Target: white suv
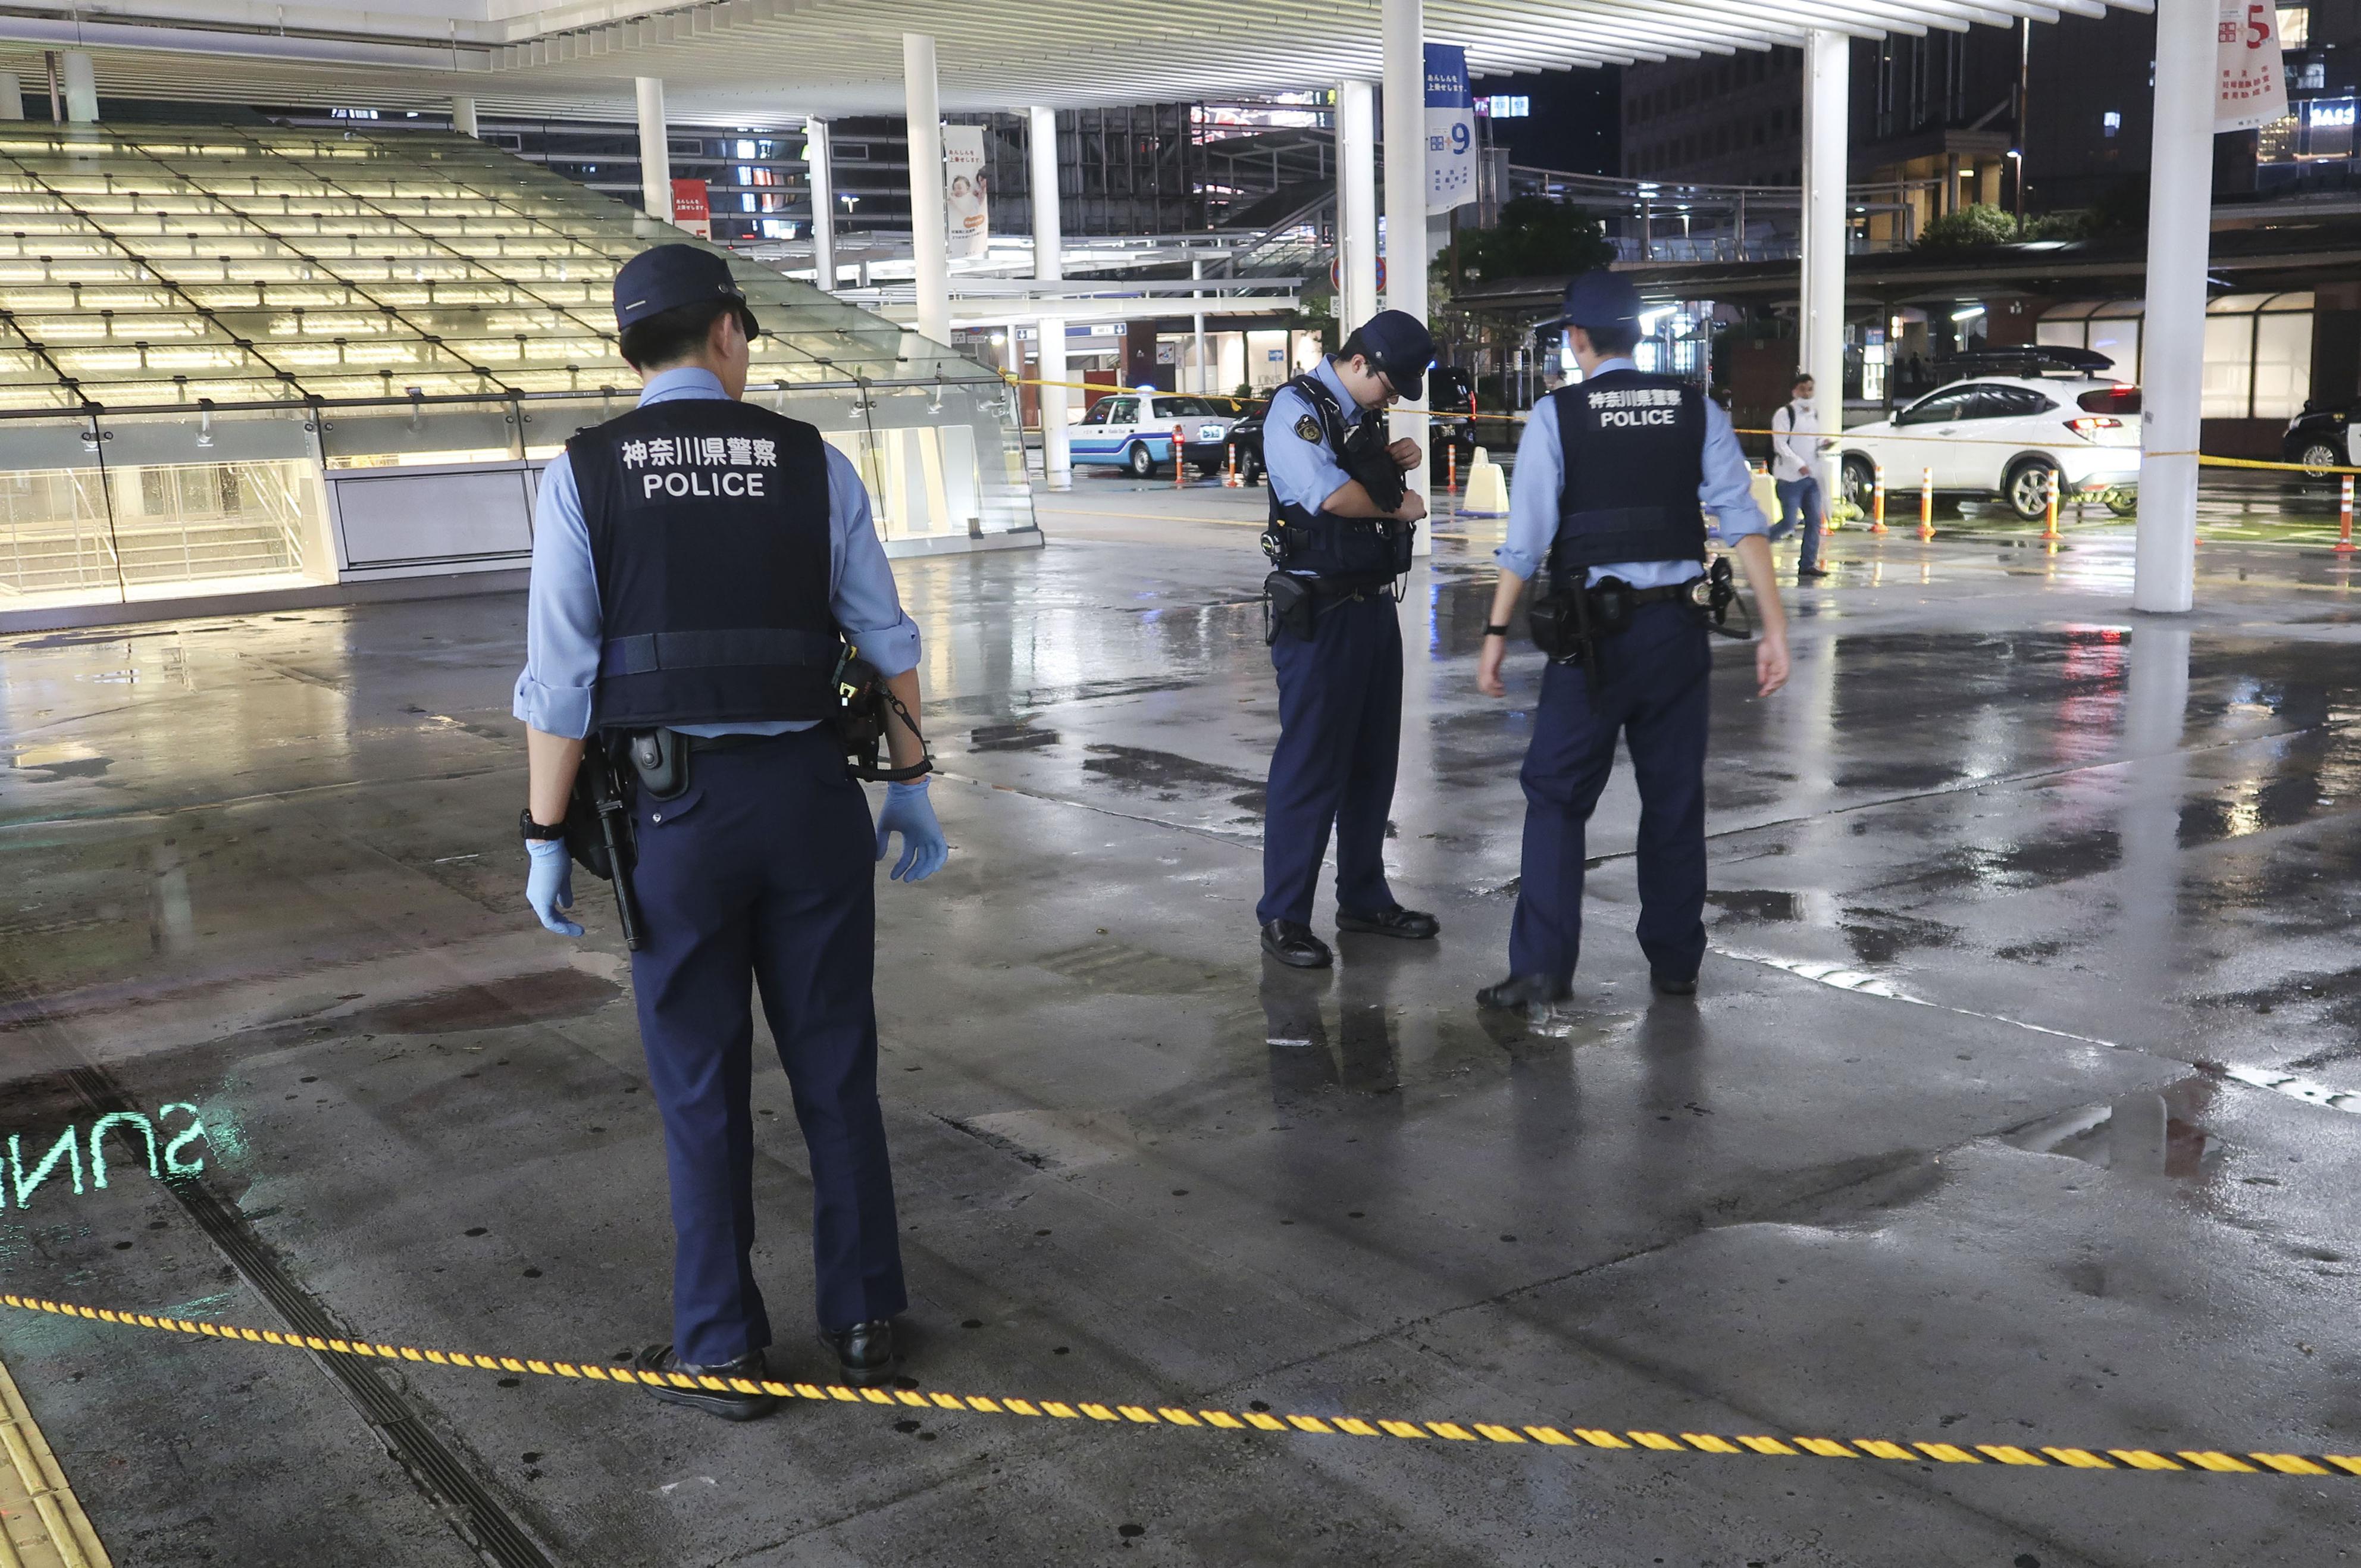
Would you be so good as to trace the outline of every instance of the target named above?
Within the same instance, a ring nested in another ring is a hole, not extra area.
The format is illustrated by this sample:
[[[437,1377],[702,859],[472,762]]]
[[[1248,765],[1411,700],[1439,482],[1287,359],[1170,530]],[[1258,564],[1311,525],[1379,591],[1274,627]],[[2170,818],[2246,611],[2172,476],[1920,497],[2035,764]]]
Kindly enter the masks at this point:
[[[2092,378],[1982,377],[1941,387],[1888,419],[1846,431],[1840,443],[1843,494],[1864,511],[1870,508],[1877,465],[1883,467],[1889,499],[1918,489],[1927,470],[1935,491],[2001,498],[2023,520],[2041,519],[2054,475],[2061,503],[2084,497],[2103,500],[2119,517],[2132,514],[2140,458],[2139,394],[2136,386]]]

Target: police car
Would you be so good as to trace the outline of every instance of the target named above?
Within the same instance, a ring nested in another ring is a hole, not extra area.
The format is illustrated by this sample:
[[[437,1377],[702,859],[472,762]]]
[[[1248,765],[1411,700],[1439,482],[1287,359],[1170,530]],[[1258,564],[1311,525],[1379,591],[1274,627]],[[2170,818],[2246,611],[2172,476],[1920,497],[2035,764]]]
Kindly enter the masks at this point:
[[[1886,420],[1846,430],[1840,444],[1843,495],[1865,511],[1871,507],[1876,470],[1882,465],[1889,498],[1916,491],[1928,477],[1935,491],[1998,498],[2026,521],[2042,518],[2053,479],[2062,504],[2083,499],[2102,500],[2120,516],[2133,512],[2140,460],[2139,390],[2136,386],[2090,377],[1977,377],[1938,388]]]
[[[1070,450],[1073,464],[1122,468],[1137,478],[1150,478],[1172,460],[1175,426],[1181,432],[1182,458],[1208,475],[1219,470],[1226,460],[1225,448],[1236,413],[1230,400],[1160,392],[1149,387],[1099,398],[1070,433]]]

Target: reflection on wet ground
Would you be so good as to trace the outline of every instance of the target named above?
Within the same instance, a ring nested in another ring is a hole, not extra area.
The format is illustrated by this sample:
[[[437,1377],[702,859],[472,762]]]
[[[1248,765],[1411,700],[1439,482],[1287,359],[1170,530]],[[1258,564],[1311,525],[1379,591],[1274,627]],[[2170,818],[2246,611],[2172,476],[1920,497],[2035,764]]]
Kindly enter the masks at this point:
[[[1876,1431],[1975,1442],[2356,1452],[2354,1188],[2361,1168],[2359,604],[2346,565],[2317,551],[2208,545],[2195,618],[2133,618],[2124,540],[1835,539],[1830,583],[1799,594],[1791,689],[1753,699],[1741,648],[1716,649],[1708,963],[1696,1001],[1654,999],[1636,948],[1629,771],[1599,806],[1583,965],[1570,1003],[1530,1021],[1472,1006],[1503,965],[1536,666],[1521,650],[1505,702],[1472,690],[1492,525],[1447,520],[1405,603],[1407,715],[1389,874],[1445,928],[1432,945],[1343,937],[1332,971],[1286,970],[1254,947],[1263,787],[1276,718],[1247,493],[1109,488],[1036,554],[906,561],[954,859],[923,888],[880,885],[881,1065],[913,1293],[910,1374],[929,1387],[1707,1431]],[[5,1062],[0,1287],[206,1319],[596,1358],[663,1334],[669,1247],[663,1164],[611,905],[584,878],[578,948],[532,927],[512,835],[522,746],[504,713],[522,637],[519,599],[387,605],[16,640],[0,646],[0,1062]],[[2344,1493],[1818,1470],[1182,1442],[816,1409],[739,1430],[609,1390],[335,1373],[213,1343],[149,1346],[105,1324],[0,1318],[0,1345],[120,1563],[479,1562],[649,1563],[908,1562],[921,1536],[987,1568],[1161,1549],[1172,1561],[1572,1562],[1888,1562],[1906,1531],[1916,1561],[2208,1564],[2325,1560],[2356,1524]],[[784,1080],[757,1066],[755,1170],[778,1373],[818,1376],[805,1321],[809,1192]]]
[[[2166,1086],[2161,1091],[2139,1091],[2103,1104],[2064,1112],[2005,1134],[2004,1142],[2035,1153],[2062,1155],[2103,1167],[2118,1177],[2128,1179],[2164,1177],[2187,1183],[2211,1179],[2223,1168],[2228,1147],[2202,1124],[2221,1085],[2217,1076],[2197,1075]],[[2279,1185],[2278,1178],[2246,1178],[2254,1185]]]

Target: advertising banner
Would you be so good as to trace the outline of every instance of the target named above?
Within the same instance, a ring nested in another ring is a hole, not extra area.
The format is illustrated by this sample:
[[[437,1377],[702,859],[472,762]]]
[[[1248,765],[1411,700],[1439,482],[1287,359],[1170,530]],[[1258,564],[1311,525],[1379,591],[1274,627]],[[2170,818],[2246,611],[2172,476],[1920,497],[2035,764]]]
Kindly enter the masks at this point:
[[[954,258],[983,257],[988,251],[989,229],[988,194],[983,127],[955,125],[943,126],[949,255]]]
[[[1464,48],[1429,43],[1424,46],[1425,97],[1425,130],[1427,145],[1427,210],[1430,214],[1444,213],[1477,198],[1475,112]]]
[[[674,179],[672,182],[672,220],[675,225],[698,238],[709,238],[711,230],[708,182],[700,179]]]
[[[2218,30],[2218,91],[2214,130],[2218,132],[2256,128],[2284,117],[2289,112],[2277,9],[2274,5],[2255,0],[2221,0]]]

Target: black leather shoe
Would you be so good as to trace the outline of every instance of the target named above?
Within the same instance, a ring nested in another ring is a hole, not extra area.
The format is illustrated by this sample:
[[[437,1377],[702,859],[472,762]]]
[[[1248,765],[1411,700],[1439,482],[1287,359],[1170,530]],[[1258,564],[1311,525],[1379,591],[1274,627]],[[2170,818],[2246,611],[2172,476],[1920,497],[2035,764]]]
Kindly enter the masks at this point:
[[[818,1337],[835,1354],[846,1381],[857,1387],[873,1386],[888,1380],[895,1357],[891,1320],[873,1320],[840,1330],[822,1330]]]
[[[1653,990],[1659,994],[1675,997],[1694,996],[1697,989],[1697,976],[1678,977],[1652,973],[1651,980]]]
[[[1552,981],[1543,976],[1511,976],[1498,983],[1479,991],[1476,997],[1479,1006],[1497,1010],[1520,1010],[1536,1002],[1545,1004],[1567,1000],[1571,993],[1570,981]]]
[[[1332,950],[1304,923],[1275,919],[1261,927],[1260,942],[1265,951],[1287,965],[1304,969],[1328,967],[1333,963]]]
[[[1827,570],[1815,567],[1810,568],[1799,568],[1796,575],[1799,582],[1806,579],[1822,578],[1830,575]]]
[[[1412,940],[1432,939],[1439,934],[1439,921],[1433,914],[1408,909],[1396,904],[1389,910],[1374,916],[1351,915],[1339,910],[1336,922],[1340,931],[1376,934]]]
[[[752,1389],[728,1387],[730,1380],[750,1384],[768,1377],[763,1353],[758,1350],[718,1366],[680,1363],[671,1344],[646,1347],[634,1361],[638,1371],[686,1375],[722,1385],[692,1388],[641,1384],[657,1400],[685,1406],[736,1421],[755,1420],[771,1412],[779,1402],[778,1398]]]

